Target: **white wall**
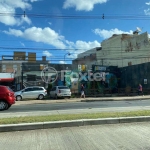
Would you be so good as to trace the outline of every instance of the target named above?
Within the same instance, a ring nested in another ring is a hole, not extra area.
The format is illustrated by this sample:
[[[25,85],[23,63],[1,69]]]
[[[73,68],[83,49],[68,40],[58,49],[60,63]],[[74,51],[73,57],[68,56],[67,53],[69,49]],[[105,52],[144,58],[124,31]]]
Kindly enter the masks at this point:
[[[0,77],[1,79],[6,78],[14,78],[14,74],[12,73],[0,73]]]
[[[147,62],[150,62],[150,43],[149,41],[147,32],[139,35],[129,35],[123,34],[112,37],[107,40],[104,41],[100,44],[102,45],[102,49],[101,51],[97,51],[96,56],[97,56],[97,60],[99,65],[102,65],[102,61],[103,63],[103,65],[113,66],[123,67],[128,66],[128,63],[131,62],[133,66],[134,65],[139,64]],[[145,58],[139,58],[141,57],[147,57]]]

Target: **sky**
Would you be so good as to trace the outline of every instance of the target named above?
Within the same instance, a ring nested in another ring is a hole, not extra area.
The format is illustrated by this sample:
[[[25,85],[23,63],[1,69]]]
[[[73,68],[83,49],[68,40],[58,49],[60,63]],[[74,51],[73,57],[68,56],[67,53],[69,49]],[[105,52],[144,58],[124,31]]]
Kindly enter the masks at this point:
[[[48,60],[52,63],[58,63],[62,64],[67,63],[71,63],[71,60],[75,59],[78,54],[96,47],[100,47],[102,41],[107,39],[114,34],[120,34],[124,33],[131,34],[139,27],[141,29],[141,33],[147,32],[150,34],[150,0],[82,0],[0,0],[0,57],[3,55],[13,55],[13,51],[36,52],[37,59],[41,60],[41,56],[47,56],[47,60]]]

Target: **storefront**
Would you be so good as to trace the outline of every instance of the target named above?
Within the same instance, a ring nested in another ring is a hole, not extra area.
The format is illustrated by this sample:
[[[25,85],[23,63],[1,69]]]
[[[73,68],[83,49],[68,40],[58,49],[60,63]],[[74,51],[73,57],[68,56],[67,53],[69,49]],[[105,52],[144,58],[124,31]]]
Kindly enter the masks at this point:
[[[15,80],[14,73],[0,73],[0,85],[3,85],[8,86],[14,90],[15,90]]]

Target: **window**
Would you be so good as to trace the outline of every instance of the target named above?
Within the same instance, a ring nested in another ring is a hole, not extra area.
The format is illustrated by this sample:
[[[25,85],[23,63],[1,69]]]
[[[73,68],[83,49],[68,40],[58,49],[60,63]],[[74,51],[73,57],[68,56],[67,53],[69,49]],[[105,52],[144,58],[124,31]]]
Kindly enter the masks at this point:
[[[44,89],[40,87],[39,87],[35,87],[34,86],[33,91],[40,91]]]
[[[23,91],[25,92],[33,91],[33,88],[28,88]]]
[[[2,65],[2,72],[6,72],[6,65]]]
[[[38,91],[40,89],[37,87],[33,87],[33,91]]]
[[[53,87],[51,91],[55,91],[56,89],[56,87]]]
[[[39,90],[43,90],[43,88],[39,88]]]
[[[70,89],[67,87],[58,87],[58,89]]]
[[[17,71],[17,65],[13,65],[13,70]]]

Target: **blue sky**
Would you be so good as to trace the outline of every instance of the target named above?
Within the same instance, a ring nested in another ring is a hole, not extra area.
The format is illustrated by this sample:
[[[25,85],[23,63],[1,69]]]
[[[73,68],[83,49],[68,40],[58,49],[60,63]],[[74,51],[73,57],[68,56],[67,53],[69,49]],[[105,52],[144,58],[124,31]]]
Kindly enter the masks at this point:
[[[150,1],[146,0],[79,0],[0,0],[0,55],[12,55],[14,51],[20,50],[28,52],[36,52],[38,60],[42,56],[46,55],[48,60],[52,63],[64,63],[64,55],[65,57],[66,63],[70,63],[70,60],[76,58],[77,54],[96,47],[100,46],[102,41],[108,38],[114,34],[128,33],[131,34],[138,27],[142,28],[142,32],[146,32],[150,33]],[[65,55],[67,53],[71,53],[71,56]],[[103,13],[104,15],[104,19],[102,19]],[[23,15],[25,10],[25,16]]]

